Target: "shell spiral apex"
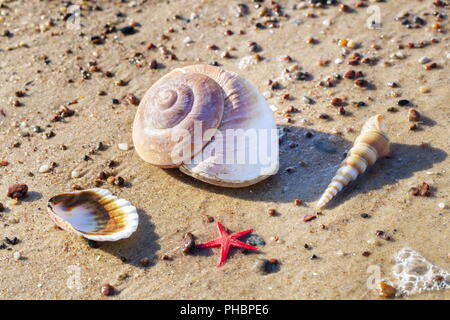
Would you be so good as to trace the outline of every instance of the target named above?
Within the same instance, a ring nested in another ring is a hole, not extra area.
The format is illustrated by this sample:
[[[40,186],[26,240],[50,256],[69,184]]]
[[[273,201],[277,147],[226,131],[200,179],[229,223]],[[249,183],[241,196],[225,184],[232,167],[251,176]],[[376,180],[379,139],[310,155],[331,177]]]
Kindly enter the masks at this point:
[[[317,204],[318,209],[325,207],[332,198],[347,185],[365,171],[367,167],[374,164],[378,158],[388,155],[389,151],[389,139],[385,131],[385,123],[382,115],[378,114],[368,119],[363,126],[360,134],[356,139],[353,146],[349,151],[347,156],[342,163],[336,174],[322,195]]]
[[[183,172],[207,183],[229,187],[241,187],[253,184],[277,172],[278,168],[278,139],[274,117],[264,98],[252,84],[235,73],[226,71],[220,68],[207,65],[195,65],[182,68],[175,69],[158,80],[145,94],[137,110],[133,125],[133,142],[137,153],[145,161],[162,168],[172,168],[177,167]]]

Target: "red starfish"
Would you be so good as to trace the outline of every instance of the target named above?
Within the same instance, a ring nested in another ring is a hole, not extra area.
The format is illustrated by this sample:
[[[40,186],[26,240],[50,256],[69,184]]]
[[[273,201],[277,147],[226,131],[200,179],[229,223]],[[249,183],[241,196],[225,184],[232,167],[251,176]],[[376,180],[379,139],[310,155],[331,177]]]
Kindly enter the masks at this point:
[[[217,228],[219,232],[220,236],[219,238],[208,242],[197,245],[196,248],[205,248],[221,246],[221,255],[219,261],[218,267],[222,266],[227,258],[229,251],[230,247],[235,247],[242,248],[250,250],[255,250],[259,249],[255,247],[238,240],[237,239],[252,232],[253,229],[243,231],[229,235],[225,230],[224,226],[219,222],[217,222]]]

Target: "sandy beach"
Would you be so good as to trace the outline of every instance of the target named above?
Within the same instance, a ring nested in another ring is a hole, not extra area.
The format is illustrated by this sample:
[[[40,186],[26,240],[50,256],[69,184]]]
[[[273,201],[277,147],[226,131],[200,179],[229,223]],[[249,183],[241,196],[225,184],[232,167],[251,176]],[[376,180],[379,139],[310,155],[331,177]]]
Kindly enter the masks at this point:
[[[311,1],[227,1],[210,0],[132,1],[0,1],[0,202],[4,207],[0,219],[0,299],[386,299],[367,283],[376,269],[380,278],[395,282],[392,271],[394,255],[404,247],[416,251],[437,268],[450,273],[449,124],[450,115],[449,66],[450,59],[448,1],[340,1],[337,5],[310,6]],[[280,168],[277,174],[253,186],[237,189],[216,187],[191,178],[176,169],[161,169],[144,162],[135,152],[132,141],[132,124],[137,109],[136,103],[155,81],[175,68],[196,64],[212,64],[237,73],[252,82],[268,100],[280,131]],[[47,214],[47,200],[59,193],[101,186],[129,201],[139,210],[139,228],[130,238],[116,242],[88,243],[85,239],[57,228]],[[383,114],[391,142],[391,155],[378,160],[320,211],[314,207],[352,145],[366,119],[377,114]],[[191,231],[198,244],[217,238],[217,220],[233,233],[251,228],[259,250],[252,253],[233,248],[224,266],[217,268],[219,249],[204,249],[185,254],[180,250],[184,234]],[[450,289],[398,296],[394,299],[450,299]],[[17,202],[6,196],[9,185],[27,184],[28,195]],[[104,171],[125,181],[113,185],[96,177]],[[277,259],[270,272],[261,272],[258,264],[261,259]],[[430,187],[426,195],[414,195],[410,189],[425,182]],[[103,284],[113,285],[116,294],[106,297],[100,292]],[[303,72],[296,79],[289,76],[294,70]],[[376,27],[366,25],[375,14]],[[411,108],[420,116],[411,120]],[[306,215],[316,218],[305,223]],[[130,148],[118,148],[125,142]]]

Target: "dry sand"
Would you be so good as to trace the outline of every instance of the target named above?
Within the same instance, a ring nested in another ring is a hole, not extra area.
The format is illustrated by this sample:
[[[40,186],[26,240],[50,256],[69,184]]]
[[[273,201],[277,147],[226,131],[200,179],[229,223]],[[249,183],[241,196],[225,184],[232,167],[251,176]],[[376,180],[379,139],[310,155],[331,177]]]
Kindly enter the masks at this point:
[[[112,299],[376,299],[377,292],[367,288],[368,266],[379,265],[383,277],[391,278],[392,257],[400,248],[410,247],[441,268],[450,269],[449,210],[437,208],[440,201],[450,206],[448,165],[449,139],[449,59],[448,34],[433,30],[435,9],[447,13],[447,9],[433,6],[432,1],[387,1],[374,4],[380,8],[382,27],[374,30],[366,28],[367,8],[359,8],[350,13],[339,12],[339,7],[292,9],[299,1],[280,1],[289,18],[279,17],[279,28],[255,29],[255,23],[264,21],[251,1],[96,1],[103,11],[82,9],[81,30],[70,30],[61,19],[59,2],[2,1],[0,31],[9,30],[14,36],[0,38],[0,107],[5,112],[0,117],[0,160],[8,160],[9,166],[0,167],[1,201],[7,209],[0,214],[0,237],[17,237],[21,242],[0,251],[0,299],[101,299],[100,288],[103,283],[111,283],[119,292]],[[219,188],[196,181],[176,170],[162,170],[143,162],[133,150],[121,151],[116,144],[131,141],[131,127],[136,108],[123,98],[128,92],[140,97],[160,77],[175,67],[214,61],[250,79],[262,92],[270,91],[269,104],[276,106],[277,124],[290,130],[283,139],[280,152],[281,167],[277,175],[252,187],[235,190]],[[124,178],[126,187],[105,186],[115,194],[129,200],[139,209],[140,227],[131,238],[115,243],[101,243],[98,249],[90,248],[84,239],[55,228],[46,211],[46,200],[57,193],[72,190],[73,186],[93,187],[96,175],[107,166],[109,160],[117,160],[118,166],[110,170]],[[313,221],[304,223],[303,216],[316,213],[314,205],[330,180],[366,118],[377,113],[385,114],[392,143],[392,157],[380,160],[343,192]],[[251,228],[267,242],[258,253],[246,254],[233,249],[226,265],[217,269],[218,250],[204,250],[185,257],[178,248],[185,232],[192,232],[200,243],[217,237],[214,224],[204,222],[203,214],[210,215],[234,232]],[[348,66],[348,54],[342,64],[334,64],[343,49],[336,43],[338,39],[353,39],[362,46],[352,51],[380,59],[376,65]],[[308,81],[293,81],[280,90],[269,90],[268,79],[277,79],[284,70],[296,62],[314,77]],[[365,89],[355,87],[352,80],[343,79],[330,89],[318,85],[326,75],[343,74],[351,68],[362,71],[373,87]],[[117,21],[120,28],[133,21],[140,23],[137,34],[126,36],[119,32],[109,33],[104,44],[96,45],[89,40],[90,35],[100,35],[107,21]],[[427,24],[417,29],[408,29],[393,18],[407,10],[426,19]],[[29,196],[15,206],[6,196],[7,187],[16,182],[29,185]],[[409,99],[422,116],[418,131],[409,131],[408,108],[397,106],[398,99]],[[243,57],[252,55],[247,44],[250,40],[260,44],[263,61],[240,70],[239,63]],[[252,268],[259,258],[278,258],[281,264],[278,272],[262,275]],[[331,98],[345,96],[351,101],[365,101],[365,107],[346,106],[347,115],[342,117],[330,103]],[[49,122],[60,106],[77,98],[78,103],[68,106],[77,113],[63,122]],[[95,71],[87,81],[83,79],[79,68],[86,70],[93,59],[101,70],[114,72],[113,79]],[[431,197],[413,197],[407,190],[425,181],[431,186]],[[159,50],[145,50],[149,42],[166,46],[179,60],[164,59]],[[450,292],[444,289],[405,298],[450,299]],[[440,41],[421,48],[399,50],[398,45],[430,40],[433,36]],[[237,19],[234,8],[241,2],[248,3],[250,14]],[[108,148],[90,155],[91,161],[82,159],[99,140]],[[428,71],[417,60],[426,55],[439,67]],[[36,124],[56,134],[48,139],[30,129]],[[287,123],[283,113],[291,104],[298,109],[293,115],[293,123]],[[128,62],[137,51],[143,53],[142,68]],[[48,173],[38,173],[39,166],[54,162],[58,165]],[[381,229],[393,237],[394,241],[381,240],[374,233]],[[316,148],[318,144],[331,144],[337,152],[331,153]],[[36,32],[35,26],[44,26],[52,17],[56,25]],[[232,59],[221,58],[221,53],[232,45]],[[138,261],[145,256],[151,260],[150,267],[142,267]],[[162,67],[153,71],[148,64],[155,58]],[[398,51],[404,52],[406,59],[389,58]],[[316,103],[310,105],[301,100],[303,96],[312,97]],[[274,207],[280,214],[271,218],[266,211]],[[291,55],[293,62],[280,61],[279,56]],[[193,12],[199,16],[190,22],[174,17],[190,18]],[[74,168],[83,174],[78,178],[70,178]],[[318,44],[306,44],[307,37],[317,38]],[[318,66],[318,60],[331,60],[328,66]],[[26,97],[16,98],[15,91],[26,91]],[[323,112],[331,115],[331,120],[318,119]],[[22,106],[12,107],[10,99],[21,101]],[[18,250],[23,258],[15,261],[12,254]],[[207,50],[207,44],[216,44],[220,50]],[[115,86],[120,78],[128,82],[126,86]],[[303,199],[302,206],[294,206],[293,199]],[[173,257],[169,262],[160,259],[165,253]],[[387,82],[398,82],[399,88],[390,88]],[[430,93],[420,93],[419,87],[429,87]],[[293,97],[291,101],[281,99],[285,92]],[[120,105],[111,104],[112,98],[120,99]],[[440,24],[449,30],[448,18]],[[387,112],[388,107],[397,107],[398,112]],[[312,140],[305,137],[306,131],[314,134]],[[371,216],[367,220],[359,216],[364,212]],[[379,44],[380,50],[372,49],[370,44]],[[107,96],[98,96],[100,90],[107,91]],[[287,167],[294,167],[294,173],[285,172]],[[185,44],[186,37],[190,37],[194,43]],[[316,17],[306,17],[307,12],[314,12]],[[235,34],[224,36],[228,28]],[[367,258],[361,254],[365,251],[372,253]],[[392,67],[383,65],[392,59]],[[271,7],[267,0],[261,6]],[[314,253],[320,259],[310,260]],[[290,149],[292,141],[299,145]],[[326,27],[324,20],[333,21]]]

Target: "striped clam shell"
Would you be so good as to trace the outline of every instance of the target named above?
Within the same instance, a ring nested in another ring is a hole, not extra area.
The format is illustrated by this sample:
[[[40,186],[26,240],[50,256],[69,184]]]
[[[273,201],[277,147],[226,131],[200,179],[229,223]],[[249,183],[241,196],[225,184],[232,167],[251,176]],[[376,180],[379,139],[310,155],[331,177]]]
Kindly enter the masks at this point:
[[[88,239],[98,241],[115,241],[129,237],[132,233],[136,231],[138,224],[138,216],[136,208],[128,201],[112,195],[109,190],[98,188],[94,188],[77,192],[63,193],[50,198],[48,202],[48,212],[51,218],[58,226],[67,231],[78,234]]]
[[[336,174],[322,195],[317,204],[317,208],[324,208],[332,198],[347,185],[365,171],[367,167],[374,164],[378,158],[385,156],[389,153],[389,139],[385,132],[385,128],[383,116],[379,114],[368,119],[364,125],[359,136],[356,139],[353,146],[349,151],[347,156],[342,163]]]

